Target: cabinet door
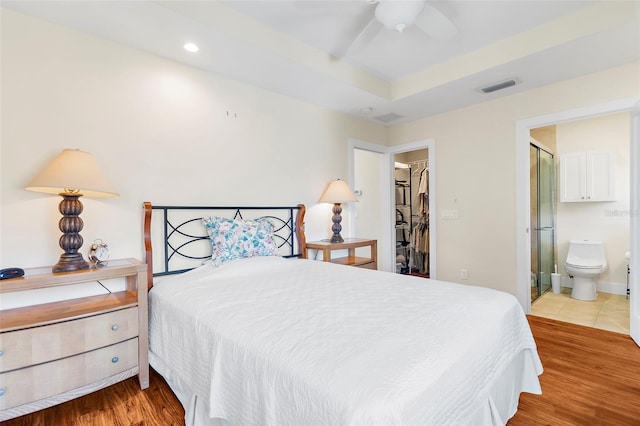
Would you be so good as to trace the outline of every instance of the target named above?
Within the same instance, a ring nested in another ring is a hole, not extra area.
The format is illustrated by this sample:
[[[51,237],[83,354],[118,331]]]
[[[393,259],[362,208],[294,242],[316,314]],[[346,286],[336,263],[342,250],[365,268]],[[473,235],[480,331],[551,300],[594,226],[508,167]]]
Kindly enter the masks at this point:
[[[575,153],[563,154],[560,157],[560,202],[566,202],[586,201],[586,186],[586,152]]]
[[[615,151],[609,150],[602,151],[592,151],[562,154],[560,158],[560,202],[590,202],[615,201]]]
[[[588,201],[615,201],[615,188],[614,184],[615,170],[615,152],[608,150],[606,151],[591,151],[587,153],[587,191],[586,196]]]

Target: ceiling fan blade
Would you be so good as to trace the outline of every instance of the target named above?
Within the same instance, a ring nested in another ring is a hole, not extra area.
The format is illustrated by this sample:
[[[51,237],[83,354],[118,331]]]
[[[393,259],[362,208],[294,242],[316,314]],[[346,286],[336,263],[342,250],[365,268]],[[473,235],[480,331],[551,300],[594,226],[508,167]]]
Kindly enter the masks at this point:
[[[336,52],[335,57],[339,59],[355,52],[359,50],[366,45],[372,41],[378,34],[383,27],[383,26],[374,16],[347,47],[340,52]]]
[[[369,19],[369,21],[353,40],[352,42],[335,51],[333,57],[337,59],[341,59],[359,50],[363,47],[371,42],[378,34],[383,27],[381,23],[374,17]]]
[[[458,33],[458,29],[448,17],[434,7],[426,3],[420,15],[416,18],[415,25],[428,35],[437,40],[448,40],[454,37]]]

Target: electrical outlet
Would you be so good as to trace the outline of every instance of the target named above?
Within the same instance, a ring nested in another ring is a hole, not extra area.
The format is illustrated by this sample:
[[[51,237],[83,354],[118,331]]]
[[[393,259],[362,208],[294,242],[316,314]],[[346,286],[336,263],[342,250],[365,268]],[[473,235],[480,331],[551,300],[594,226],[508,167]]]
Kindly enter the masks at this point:
[[[460,272],[460,279],[465,280],[469,279],[468,278],[468,273],[467,269],[461,269]]]

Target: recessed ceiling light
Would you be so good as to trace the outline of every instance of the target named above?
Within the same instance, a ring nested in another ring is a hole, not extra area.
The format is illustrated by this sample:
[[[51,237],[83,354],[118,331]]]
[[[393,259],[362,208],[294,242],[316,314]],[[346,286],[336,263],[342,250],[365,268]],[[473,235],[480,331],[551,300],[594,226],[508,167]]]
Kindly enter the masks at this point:
[[[183,47],[184,47],[185,50],[191,53],[195,53],[199,51],[199,47],[196,44],[192,43],[185,43]]]

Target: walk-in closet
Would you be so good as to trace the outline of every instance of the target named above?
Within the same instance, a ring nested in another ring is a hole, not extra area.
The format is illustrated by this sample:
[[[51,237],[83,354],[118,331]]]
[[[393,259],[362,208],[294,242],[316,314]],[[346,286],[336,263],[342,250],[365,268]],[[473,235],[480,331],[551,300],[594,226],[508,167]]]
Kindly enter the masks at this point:
[[[429,211],[428,170],[428,149],[424,149],[394,155],[395,165],[394,179],[395,189],[395,223],[396,269],[397,273],[429,277],[429,224],[428,215]]]

